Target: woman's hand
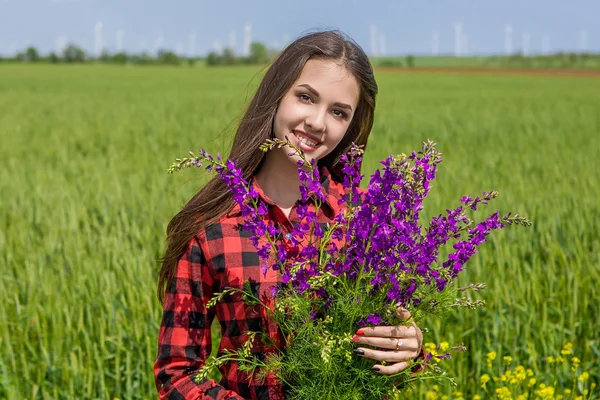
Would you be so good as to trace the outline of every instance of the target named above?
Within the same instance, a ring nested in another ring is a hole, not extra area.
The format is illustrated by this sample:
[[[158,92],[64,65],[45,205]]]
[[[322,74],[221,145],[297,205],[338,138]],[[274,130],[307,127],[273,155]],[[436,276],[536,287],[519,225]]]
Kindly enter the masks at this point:
[[[396,374],[408,368],[410,360],[417,358],[421,351],[423,339],[422,332],[413,321],[411,325],[401,326],[385,326],[367,327],[359,329],[353,338],[355,343],[376,347],[378,350],[364,347],[359,347],[353,351],[359,355],[379,361],[385,361],[387,365],[375,364],[372,369],[382,374]],[[409,311],[402,309],[399,312],[399,317],[404,320],[410,319],[411,315]]]

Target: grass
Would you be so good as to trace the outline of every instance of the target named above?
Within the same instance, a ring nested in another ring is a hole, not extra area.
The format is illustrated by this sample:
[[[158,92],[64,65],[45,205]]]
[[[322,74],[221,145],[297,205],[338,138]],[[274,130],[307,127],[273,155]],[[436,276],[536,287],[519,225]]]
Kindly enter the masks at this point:
[[[12,66],[0,67],[0,249],[0,293],[4,293],[0,308],[0,398],[114,398],[141,399],[156,396],[152,373],[161,309],[155,297],[158,261],[165,249],[164,230],[169,220],[206,179],[191,169],[171,177],[165,173],[172,160],[200,147],[225,153],[235,126],[260,76],[256,69],[123,68],[100,66]],[[557,353],[566,342],[572,342],[584,369],[598,382],[600,374],[600,261],[600,185],[597,164],[600,152],[597,136],[600,123],[600,80],[591,78],[401,74],[378,72],[380,90],[376,120],[368,148],[365,172],[370,173],[388,153],[410,152],[428,137],[436,141],[445,158],[425,208],[429,216],[455,204],[461,196],[495,188],[501,196],[488,210],[517,211],[533,219],[534,227],[499,231],[470,265],[463,281],[486,281],[486,309],[460,312],[447,321],[430,321],[425,340],[467,344],[470,350],[445,362],[466,397],[476,392],[478,377],[487,372],[485,353],[494,350],[533,368],[539,380],[561,385],[566,378],[541,358]]]

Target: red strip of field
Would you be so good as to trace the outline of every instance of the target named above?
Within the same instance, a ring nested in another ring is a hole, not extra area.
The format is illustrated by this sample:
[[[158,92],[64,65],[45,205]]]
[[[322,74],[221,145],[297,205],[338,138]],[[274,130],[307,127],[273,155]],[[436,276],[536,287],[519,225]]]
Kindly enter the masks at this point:
[[[508,75],[526,75],[549,76],[587,77],[600,77],[600,70],[584,70],[562,69],[541,69],[491,68],[462,67],[458,68],[413,68],[390,67],[375,67],[375,71],[380,72],[409,73],[428,73],[451,74],[485,74]]]

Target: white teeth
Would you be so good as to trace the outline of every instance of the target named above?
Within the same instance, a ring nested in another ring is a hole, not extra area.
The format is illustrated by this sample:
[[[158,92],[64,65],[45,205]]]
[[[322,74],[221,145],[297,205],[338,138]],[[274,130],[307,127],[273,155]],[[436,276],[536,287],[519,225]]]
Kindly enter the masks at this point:
[[[303,136],[295,135],[298,139],[298,140],[307,145],[311,147],[315,147],[317,144],[317,142],[315,142]]]

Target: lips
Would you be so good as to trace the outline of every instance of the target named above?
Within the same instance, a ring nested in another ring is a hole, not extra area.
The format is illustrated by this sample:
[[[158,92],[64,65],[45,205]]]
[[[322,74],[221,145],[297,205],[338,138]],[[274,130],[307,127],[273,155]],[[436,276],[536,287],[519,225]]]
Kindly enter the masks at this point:
[[[322,144],[322,142],[319,138],[304,131],[300,130],[295,130],[291,131],[296,135],[300,135],[303,136],[316,143],[317,146],[321,144]]]

